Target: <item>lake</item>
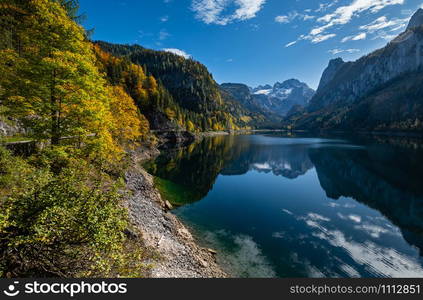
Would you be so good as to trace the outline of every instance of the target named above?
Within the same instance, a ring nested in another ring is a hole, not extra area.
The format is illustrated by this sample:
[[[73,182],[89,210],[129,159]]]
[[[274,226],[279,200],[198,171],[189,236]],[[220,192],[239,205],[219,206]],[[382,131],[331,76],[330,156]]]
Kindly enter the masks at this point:
[[[352,138],[292,137],[273,134],[221,136],[205,139],[186,148],[168,151],[146,165],[148,171],[155,176],[155,181],[163,196],[177,206],[173,212],[190,228],[201,245],[218,251],[217,260],[228,273],[236,277],[423,277],[423,146],[419,141],[411,138],[368,137]]]

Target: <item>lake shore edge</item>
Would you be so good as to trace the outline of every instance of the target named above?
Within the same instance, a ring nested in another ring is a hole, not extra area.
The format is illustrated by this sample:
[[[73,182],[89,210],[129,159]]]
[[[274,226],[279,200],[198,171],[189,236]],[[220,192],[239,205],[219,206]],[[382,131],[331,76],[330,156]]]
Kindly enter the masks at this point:
[[[145,148],[130,152],[132,163],[125,175],[127,189],[131,192],[125,202],[131,224],[139,231],[145,247],[157,253],[159,258],[149,262],[152,266],[150,278],[224,278],[229,277],[217,263],[214,250],[201,247],[196,241],[190,231],[175,215],[170,212],[171,206],[160,194],[154,184],[153,177],[141,167],[141,162],[151,159],[160,154],[158,148]]]

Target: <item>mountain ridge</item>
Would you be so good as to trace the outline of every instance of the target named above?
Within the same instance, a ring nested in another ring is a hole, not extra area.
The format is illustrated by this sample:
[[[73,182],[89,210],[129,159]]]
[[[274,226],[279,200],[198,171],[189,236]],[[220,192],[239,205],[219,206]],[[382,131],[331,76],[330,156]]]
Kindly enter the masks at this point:
[[[216,82],[206,66],[191,58],[186,58],[170,52],[148,49],[138,45],[127,45],[113,44],[96,40],[95,44],[104,51],[118,57],[122,57],[134,64],[140,66],[145,70],[146,74],[150,74],[158,80],[157,84],[165,90],[162,94],[171,99],[166,103],[177,103],[170,113],[165,104],[158,115],[156,110],[149,114],[149,120],[154,124],[153,129],[162,129],[163,125],[168,123],[165,118],[172,119],[177,119],[179,123],[187,124],[187,130],[215,131],[245,129],[253,129],[266,121],[266,117],[260,113],[250,109],[228,94],[222,94],[221,88]],[[165,98],[159,97],[156,101],[162,105]],[[157,115],[162,116],[157,119]]]
[[[255,88],[248,87],[247,85],[239,83],[224,83],[220,85],[220,87],[251,109],[258,110],[267,115],[272,115],[272,118],[276,116],[280,118],[284,117],[291,109],[295,105],[306,106],[308,102],[314,94],[314,90],[310,88],[307,84],[296,79],[289,79],[282,82],[276,82],[273,86],[268,84],[260,85]]]
[[[420,87],[423,64],[423,10],[418,10],[411,19],[406,31],[399,35],[384,47],[364,56],[353,62],[345,62],[341,59],[330,60],[328,67],[324,71],[317,91],[304,111],[298,111],[284,120],[283,125],[291,128],[302,129],[371,130],[422,130],[420,119],[423,115],[423,93]]]

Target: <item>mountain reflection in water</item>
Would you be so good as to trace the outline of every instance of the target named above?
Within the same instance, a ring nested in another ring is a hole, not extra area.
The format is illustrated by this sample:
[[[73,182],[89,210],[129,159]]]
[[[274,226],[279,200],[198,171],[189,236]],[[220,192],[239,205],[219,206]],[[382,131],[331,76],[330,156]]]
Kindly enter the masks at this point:
[[[186,223],[191,226],[200,242],[219,251],[218,260],[233,276],[246,277],[423,277],[423,221],[423,152],[419,141],[392,139],[379,140],[369,139],[292,138],[273,135],[246,135],[208,138],[186,148],[169,151],[147,165],[147,169],[159,179],[172,184],[172,192],[182,193],[180,207],[174,211]]]

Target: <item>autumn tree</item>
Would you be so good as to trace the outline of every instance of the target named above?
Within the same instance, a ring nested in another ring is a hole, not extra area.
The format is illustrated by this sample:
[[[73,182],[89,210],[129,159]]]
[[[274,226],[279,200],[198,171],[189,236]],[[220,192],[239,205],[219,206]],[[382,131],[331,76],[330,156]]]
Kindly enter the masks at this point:
[[[139,113],[138,109],[135,105],[133,100],[125,91],[121,86],[115,86],[109,88],[111,103],[110,103],[112,118],[113,118],[112,123],[113,125],[112,130],[114,138],[119,141],[120,144],[124,144],[128,141],[137,141],[140,137],[144,137],[148,134],[149,128],[148,122],[143,115]]]
[[[117,151],[118,147],[114,143],[112,136],[114,121],[110,106],[113,99],[109,98],[107,83],[95,64],[96,59],[90,43],[86,40],[83,28],[68,17],[69,12],[63,8],[62,3],[46,0],[31,0],[22,5],[23,1],[11,0],[5,1],[24,12],[19,14],[20,22],[12,22],[15,44],[21,45],[19,50],[15,47],[3,47],[0,51],[0,58],[4,58],[0,66],[1,70],[6,69],[7,76],[0,79],[1,101],[9,108],[11,113],[25,124],[35,139],[49,139],[52,145],[58,145],[64,137],[76,137],[84,143],[93,143],[109,151]],[[135,111],[132,117],[137,116]]]

